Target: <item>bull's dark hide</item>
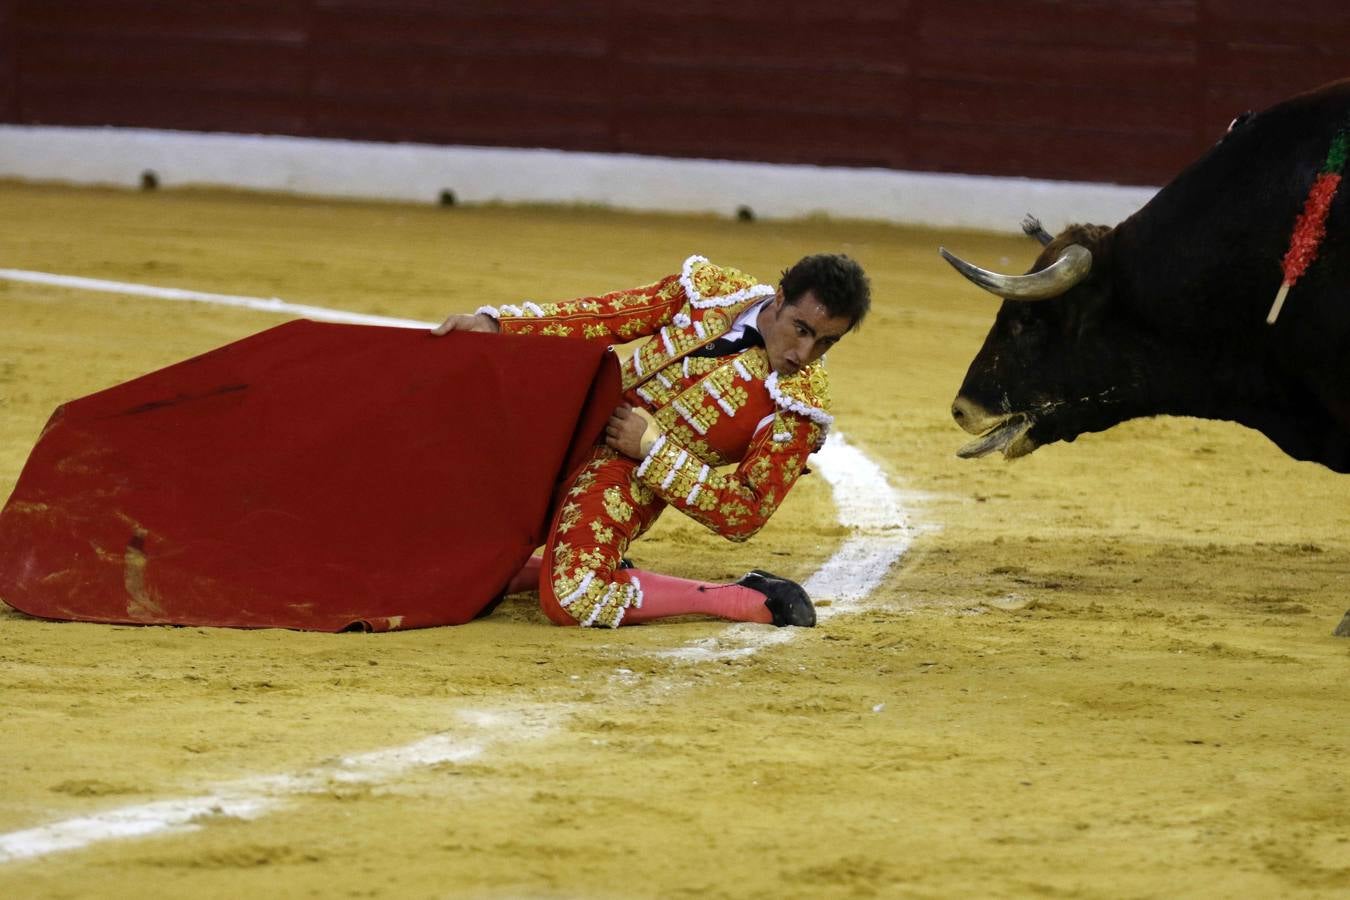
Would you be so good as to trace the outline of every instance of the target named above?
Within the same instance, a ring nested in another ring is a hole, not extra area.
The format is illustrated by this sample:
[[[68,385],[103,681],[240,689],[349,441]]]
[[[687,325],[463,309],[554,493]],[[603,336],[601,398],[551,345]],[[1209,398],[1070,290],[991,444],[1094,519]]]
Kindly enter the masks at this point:
[[[1051,300],[1005,300],[961,387],[953,413],[967,430],[989,437],[969,455],[1001,449],[1011,457],[1139,416],[1182,415],[1234,421],[1261,431],[1290,456],[1350,473],[1350,186],[1344,186],[1333,201],[1319,255],[1293,289],[1276,324],[1267,326],[1265,317],[1282,279],[1281,264],[1297,217],[1338,130],[1350,123],[1350,82],[1340,81],[1239,120],[1208,153],[1188,167],[1139,211],[1113,228],[1073,225],[1045,247],[1031,271],[1049,266],[1067,245],[1078,242],[1092,251],[1092,268],[1087,278]]]

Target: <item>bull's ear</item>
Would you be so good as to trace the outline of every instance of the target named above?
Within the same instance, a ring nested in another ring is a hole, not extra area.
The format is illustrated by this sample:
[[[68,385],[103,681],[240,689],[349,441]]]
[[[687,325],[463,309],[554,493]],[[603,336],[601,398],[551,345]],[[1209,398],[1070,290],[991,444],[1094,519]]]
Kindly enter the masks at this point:
[[[1021,227],[1024,234],[1037,240],[1041,246],[1046,246],[1055,238],[1043,228],[1041,221],[1029,212],[1021,222]]]
[[[1076,244],[1085,248],[1099,261],[1102,254],[1104,240],[1114,230],[1111,226],[1083,223],[1076,223],[1068,226],[1048,243],[1037,262],[1041,265],[1050,265],[1068,246]]]

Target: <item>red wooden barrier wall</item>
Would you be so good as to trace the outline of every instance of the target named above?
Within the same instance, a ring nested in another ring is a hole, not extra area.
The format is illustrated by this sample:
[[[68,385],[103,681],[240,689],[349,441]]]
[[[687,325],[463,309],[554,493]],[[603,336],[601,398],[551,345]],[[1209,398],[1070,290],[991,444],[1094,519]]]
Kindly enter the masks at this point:
[[[1138,0],[835,0],[826,3],[777,0],[219,0],[0,0],[0,120],[23,123],[134,126],[420,142],[533,147],[1161,184],[1215,139],[1234,114],[1350,74],[1350,5],[1342,0]]]

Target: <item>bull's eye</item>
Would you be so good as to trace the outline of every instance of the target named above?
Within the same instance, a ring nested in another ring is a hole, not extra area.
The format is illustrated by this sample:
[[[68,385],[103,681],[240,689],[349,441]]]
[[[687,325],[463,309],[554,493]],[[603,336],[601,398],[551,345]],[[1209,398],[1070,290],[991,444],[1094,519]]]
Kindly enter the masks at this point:
[[[1023,323],[1017,319],[1012,319],[1009,323],[1009,333],[1014,337],[1020,336],[1024,329]]]

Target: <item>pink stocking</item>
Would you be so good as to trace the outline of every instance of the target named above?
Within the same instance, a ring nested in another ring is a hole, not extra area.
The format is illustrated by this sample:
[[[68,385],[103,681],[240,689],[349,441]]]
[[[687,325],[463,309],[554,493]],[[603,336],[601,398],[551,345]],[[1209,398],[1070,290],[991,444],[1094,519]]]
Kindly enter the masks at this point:
[[[772,622],[772,614],[765,604],[765,595],[753,589],[736,584],[714,584],[690,580],[634,569],[626,573],[640,584],[643,600],[642,608],[629,608],[624,615],[623,624],[636,623],[679,615],[702,614],[737,621],[755,622],[768,624]]]

